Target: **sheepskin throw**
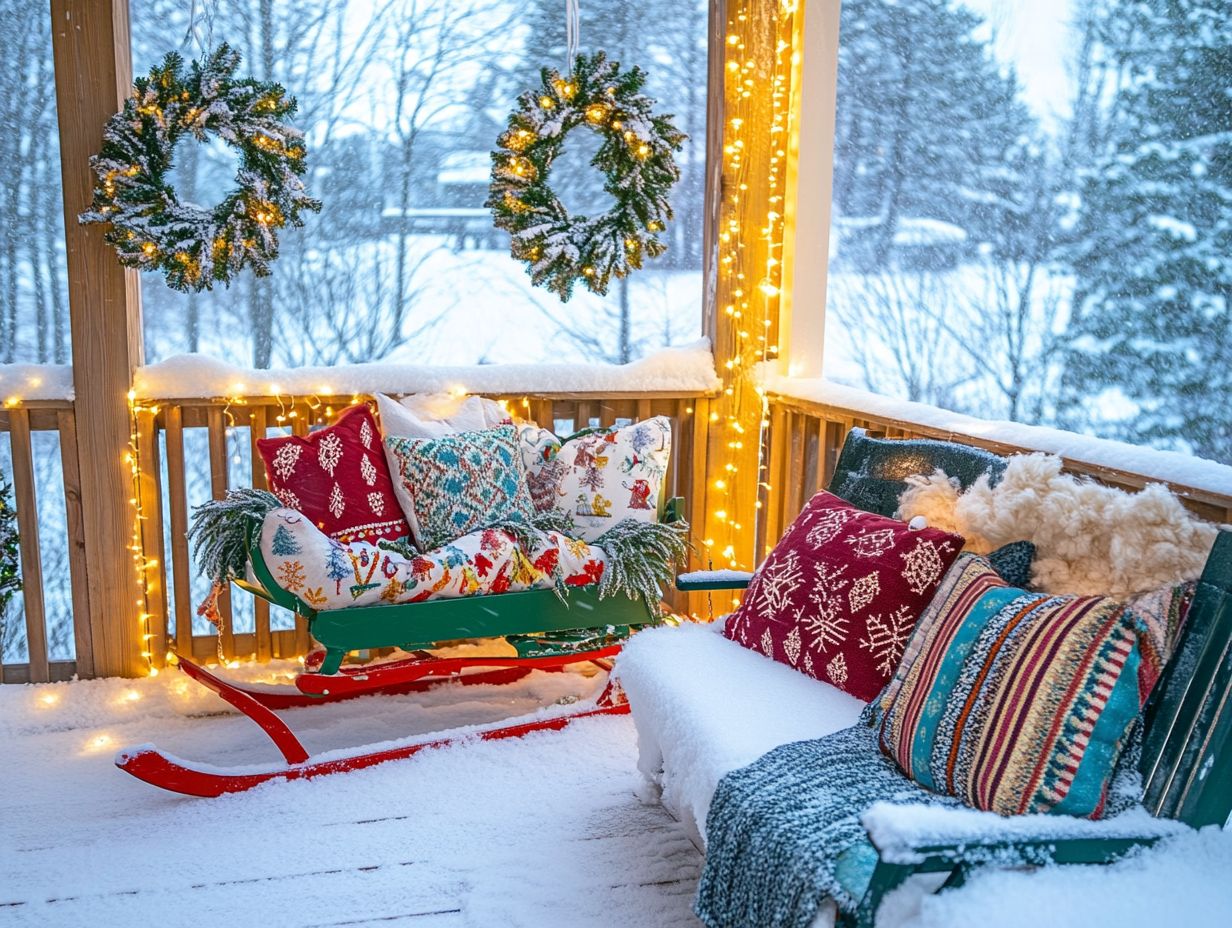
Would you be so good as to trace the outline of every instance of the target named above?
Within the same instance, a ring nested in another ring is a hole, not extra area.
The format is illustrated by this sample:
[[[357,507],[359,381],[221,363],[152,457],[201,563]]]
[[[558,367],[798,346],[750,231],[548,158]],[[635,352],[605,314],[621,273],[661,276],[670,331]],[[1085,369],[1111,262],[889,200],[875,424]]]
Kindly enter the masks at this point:
[[[908,488],[900,498],[899,518],[926,517],[930,526],[964,536],[968,552],[985,553],[1010,542],[1028,540],[1036,546],[1030,587],[1047,593],[1109,596],[1121,599],[1199,577],[1219,529],[1197,518],[1163,484],[1153,484],[1134,494],[1062,472],[1061,458],[1047,454],[1013,456],[996,486],[983,476],[964,492],[943,472],[908,478]]]

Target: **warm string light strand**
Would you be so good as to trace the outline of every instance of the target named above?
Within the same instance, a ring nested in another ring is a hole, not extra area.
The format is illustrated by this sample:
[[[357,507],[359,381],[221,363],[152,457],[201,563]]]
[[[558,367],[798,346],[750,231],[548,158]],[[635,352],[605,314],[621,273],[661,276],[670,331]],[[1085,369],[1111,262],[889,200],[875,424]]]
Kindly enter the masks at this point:
[[[130,504],[133,516],[132,540],[130,545],[139,595],[135,601],[141,645],[140,655],[144,659],[148,675],[155,676],[159,673],[153,654],[154,633],[150,624],[154,616],[151,610],[150,571],[159,569],[160,561],[147,556],[144,542],[146,515],[144,508],[142,453],[140,437],[139,419],[142,414],[157,416],[158,406],[144,406],[131,389],[127,394],[130,426],[129,446],[123,459],[129,468],[131,487]]]
[[[711,465],[707,532],[703,542],[711,565],[735,569],[751,569],[754,561],[755,514],[762,506],[761,496],[771,488],[765,479],[768,406],[765,394],[757,382],[757,365],[779,358],[778,314],[781,301],[783,221],[793,64],[800,23],[796,2],[747,1],[735,5],[727,25],[724,48],[725,117],[722,153],[723,195],[718,236],[718,306],[717,347],[727,357],[718,370],[724,386],[709,426],[721,430],[721,439],[710,446],[721,453],[720,464]],[[751,511],[739,503],[755,499]]]

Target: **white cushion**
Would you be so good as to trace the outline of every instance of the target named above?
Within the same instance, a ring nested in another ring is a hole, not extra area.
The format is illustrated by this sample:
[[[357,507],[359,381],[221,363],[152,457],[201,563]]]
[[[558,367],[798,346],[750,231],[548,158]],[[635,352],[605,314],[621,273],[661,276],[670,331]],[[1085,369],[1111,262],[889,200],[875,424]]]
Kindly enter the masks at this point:
[[[561,442],[544,429],[523,426],[520,435],[529,486],[537,508],[544,509],[550,505],[572,516],[578,538],[592,542],[617,523],[629,518],[649,522],[657,521],[665,476],[671,454],[671,420],[664,416],[656,416],[635,423],[591,433]]]
[[[638,735],[639,770],[660,787],[663,805],[685,825],[698,847],[704,847],[705,818],[718,781],[728,772],[747,765],[779,745],[823,736],[855,724],[864,706],[858,699],[743,647],[720,635],[717,624],[655,628],[637,633],[625,647],[617,662],[618,677],[629,698]]]
[[[421,439],[436,438],[467,431],[477,431],[497,426],[509,418],[497,402],[478,396],[457,396],[449,394],[414,394],[397,401],[379,392],[376,396],[383,435]]]

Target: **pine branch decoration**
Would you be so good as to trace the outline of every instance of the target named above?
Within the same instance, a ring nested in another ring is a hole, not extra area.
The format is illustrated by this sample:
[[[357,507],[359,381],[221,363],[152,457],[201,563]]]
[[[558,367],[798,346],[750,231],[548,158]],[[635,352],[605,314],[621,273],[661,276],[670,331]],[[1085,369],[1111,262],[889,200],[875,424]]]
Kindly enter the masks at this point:
[[[4,620],[9,602],[22,588],[20,573],[19,540],[15,509],[12,500],[12,487],[6,480],[0,477],[0,646],[3,641]]]
[[[668,194],[681,175],[674,159],[687,137],[676,128],[670,115],[655,115],[653,100],[640,92],[647,75],[636,66],[626,71],[600,53],[577,56],[570,76],[546,68],[541,71],[541,87],[522,93],[492,156],[493,165],[488,200],[496,227],[512,233],[512,257],[525,262],[534,285],[548,287],[567,303],[578,280],[596,294],[606,294],[613,276],[621,279],[667,249],[660,236],[673,215]],[[594,217],[571,216],[549,186],[551,166],[562,150],[567,134],[580,126],[599,133],[603,143],[591,163],[606,176],[604,188],[615,201],[612,210]]]
[[[658,603],[662,596],[662,585],[672,580],[677,565],[685,561],[688,550],[688,522],[683,520],[670,523],[649,523],[625,518],[596,539],[592,544],[606,553],[608,559],[599,584],[600,599],[619,594],[634,598],[644,598],[648,605]]]
[[[188,536],[199,571],[217,587],[224,585],[232,579],[245,575],[251,542],[258,535],[267,513],[284,505],[273,494],[263,490],[246,488],[229,490],[223,500],[211,500],[193,509],[193,521]]]
[[[235,77],[241,56],[225,44],[185,70],[182,57],[174,51],[135,84],[135,92],[104,128],[102,150],[90,162],[96,177],[92,206],[78,218],[80,223],[110,223],[105,237],[124,266],[164,273],[169,286],[184,293],[211,289],[216,282],[228,285],[243,269],[250,267],[257,276],[267,276],[279,252],[278,231],[285,226],[303,226],[302,212],[320,210],[322,204],[308,195],[303,184],[306,150],[302,134],[284,122],[296,111],[297,103],[280,84]],[[241,155],[236,187],[211,211],[180,201],[169,181],[176,144],[187,136],[202,141],[213,132]]]

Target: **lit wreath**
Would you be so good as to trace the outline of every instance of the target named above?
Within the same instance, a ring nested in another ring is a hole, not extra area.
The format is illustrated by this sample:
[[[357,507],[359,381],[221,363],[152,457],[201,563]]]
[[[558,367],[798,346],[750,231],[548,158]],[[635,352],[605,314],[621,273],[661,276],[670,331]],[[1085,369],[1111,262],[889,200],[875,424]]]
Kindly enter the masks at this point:
[[[546,68],[541,71],[542,87],[522,94],[492,157],[493,165],[488,201],[497,227],[512,233],[512,257],[525,261],[534,285],[544,285],[567,301],[579,279],[594,293],[606,294],[612,276],[620,278],[642,267],[643,258],[661,255],[667,247],[659,238],[673,214],[667,196],[680,175],[673,157],[687,137],[676,128],[670,115],[653,115],[654,101],[639,92],[647,77],[643,71],[635,67],[624,73],[601,52],[577,57],[570,76]],[[582,125],[598,133],[604,141],[591,163],[605,174],[605,189],[615,201],[613,208],[597,217],[571,216],[549,186],[550,169],[569,132]]]
[[[173,52],[146,77],[135,80],[135,92],[104,128],[102,151],[90,161],[97,178],[92,206],[78,218],[81,223],[111,223],[105,237],[124,266],[164,272],[169,287],[183,291],[200,291],[220,282],[227,285],[245,266],[264,277],[278,254],[278,230],[286,225],[302,226],[301,210],[319,210],[322,204],[306,194],[302,180],[306,151],[301,133],[282,122],[296,110],[296,101],[278,84],[234,77],[241,56],[224,44],[184,73],[182,57]],[[168,180],[174,148],[186,134],[202,141],[212,131],[241,154],[236,188],[209,211],[180,201]]]

